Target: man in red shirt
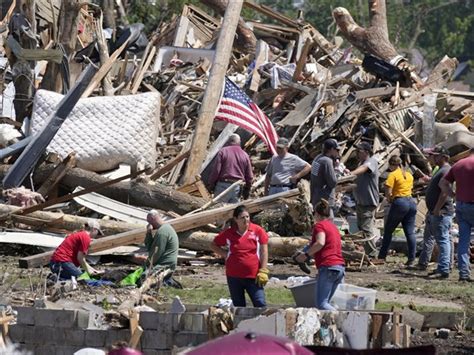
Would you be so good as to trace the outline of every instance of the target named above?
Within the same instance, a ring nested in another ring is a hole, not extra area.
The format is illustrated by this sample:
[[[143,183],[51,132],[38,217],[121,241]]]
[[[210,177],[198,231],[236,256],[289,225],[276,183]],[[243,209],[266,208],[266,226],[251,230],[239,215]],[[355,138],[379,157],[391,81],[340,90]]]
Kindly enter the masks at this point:
[[[234,210],[233,219],[233,226],[225,230],[215,237],[214,241],[211,245],[211,249],[216,253],[224,258],[228,285],[234,307],[246,307],[245,294],[245,290],[249,295],[255,307],[266,307],[265,296],[263,287],[268,281],[268,271],[267,267],[268,257],[268,236],[263,228],[250,222],[250,217],[247,209],[243,206],[239,206]],[[221,247],[227,246],[227,250]]]
[[[239,134],[232,134],[229,139],[227,145],[220,150],[214,159],[212,172],[210,175],[208,183],[210,190],[214,192],[214,196],[217,196],[228,188],[234,183],[240,180],[245,181],[245,186],[242,193],[244,199],[248,198],[252,184],[253,174],[250,159],[247,153],[240,146],[241,142]],[[240,192],[240,186],[238,185],[220,199],[221,202],[234,203],[239,202]]]
[[[87,254],[91,242],[91,238],[96,238],[99,234],[103,235],[99,222],[95,220],[90,220],[85,224],[85,229],[71,234],[66,237],[62,243],[58,246],[53,255],[50,262],[50,268],[53,274],[59,275],[59,279],[65,280],[69,279],[73,276],[76,278],[84,272],[79,268],[81,267],[91,275],[98,274],[99,272],[90,266],[87,262],[85,257]]]
[[[470,282],[474,281],[470,276],[470,268],[469,251],[471,235],[471,231],[474,226],[474,189],[472,186],[474,178],[474,148],[471,148],[470,155],[454,164],[449,171],[440,182],[439,185],[443,192],[456,199],[456,217],[459,227],[458,258],[459,281]],[[456,182],[456,192],[453,191],[452,184]]]

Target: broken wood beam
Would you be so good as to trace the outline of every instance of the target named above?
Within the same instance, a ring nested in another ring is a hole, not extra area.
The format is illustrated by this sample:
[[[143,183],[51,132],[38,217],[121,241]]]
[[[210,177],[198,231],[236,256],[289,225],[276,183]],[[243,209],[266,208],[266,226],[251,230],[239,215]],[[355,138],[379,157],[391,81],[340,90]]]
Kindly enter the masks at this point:
[[[150,175],[150,180],[155,180],[173,169],[177,164],[183,160],[188,158],[190,154],[190,150],[189,149],[182,153],[181,153],[174,158],[168,162],[162,167],[158,169]]]
[[[85,190],[81,190],[81,196],[83,191],[90,192],[97,191],[106,196],[121,202],[128,203],[138,206],[144,206],[164,210],[166,211],[171,210],[181,214],[187,213],[200,207],[205,204],[205,200],[179,192],[167,186],[160,184],[149,185],[143,182],[131,181],[127,182],[122,180],[127,178],[127,176],[112,180],[93,172],[91,172],[78,168],[72,168],[64,177],[61,182],[62,185],[74,190],[78,186],[83,186]],[[54,168],[50,166],[43,166],[36,170],[34,178],[35,183],[40,183],[46,180]],[[4,175],[10,166],[4,165],[0,167],[0,176]],[[134,177],[146,170],[143,170],[129,175],[128,177]],[[74,194],[69,194],[67,199],[78,196],[78,192]],[[34,211],[33,209],[28,211],[30,213]],[[57,199],[54,203],[58,203]]]
[[[61,162],[56,166],[51,174],[45,182],[41,186],[37,191],[39,193],[46,199],[57,185],[70,169],[74,167],[76,163],[75,153],[71,153]]]
[[[226,206],[186,216],[178,217],[167,222],[178,232],[186,231],[203,226],[208,224],[224,222],[232,216],[233,211],[240,203]],[[146,232],[146,228],[140,228],[115,235],[93,240],[90,247],[90,252],[92,253],[109,249],[116,247],[138,243],[143,243]],[[260,198],[253,200],[249,200],[244,203],[250,213],[253,213],[276,206],[281,205],[281,200],[298,196],[301,192],[297,189],[293,189],[288,191]],[[42,266],[48,263],[53,253],[53,250],[43,253],[19,259],[19,266],[22,268],[29,268]]]

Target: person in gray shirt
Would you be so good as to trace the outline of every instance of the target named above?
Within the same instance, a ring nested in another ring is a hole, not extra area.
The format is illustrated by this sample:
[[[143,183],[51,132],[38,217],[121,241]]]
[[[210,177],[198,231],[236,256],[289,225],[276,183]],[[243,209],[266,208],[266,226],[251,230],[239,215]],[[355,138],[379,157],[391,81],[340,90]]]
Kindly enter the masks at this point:
[[[356,176],[355,185],[353,193],[356,203],[356,210],[358,229],[363,232],[364,239],[370,239],[365,242],[364,248],[369,257],[376,257],[377,253],[374,237],[374,228],[375,212],[379,202],[379,176],[378,163],[376,159],[372,157],[372,146],[367,142],[362,142],[356,146],[357,150],[357,155],[360,165],[350,173]]]
[[[264,187],[265,195],[270,195],[289,190],[296,185],[299,179],[308,174],[311,169],[311,167],[308,163],[297,156],[288,152],[289,142],[287,138],[279,138],[276,145],[277,155],[272,157],[267,167]]]
[[[339,154],[339,149],[338,142],[334,139],[327,139],[323,144],[323,152],[313,160],[311,168],[311,202],[314,208],[318,202],[324,199],[328,201],[332,211],[331,218],[333,217],[335,187],[337,182],[334,167],[334,160]]]

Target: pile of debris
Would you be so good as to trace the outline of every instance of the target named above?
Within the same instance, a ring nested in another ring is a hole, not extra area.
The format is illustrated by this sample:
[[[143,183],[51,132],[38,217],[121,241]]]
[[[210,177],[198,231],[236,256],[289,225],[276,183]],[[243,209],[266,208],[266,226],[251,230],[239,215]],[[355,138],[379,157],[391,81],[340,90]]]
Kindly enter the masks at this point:
[[[3,18],[0,37],[5,45],[2,62],[2,143],[0,172],[6,204],[0,206],[3,224],[10,231],[28,233],[14,236],[17,243],[32,243],[35,234],[40,246],[52,247],[37,232],[66,232],[81,228],[87,217],[101,218],[107,236],[92,243],[92,253],[143,241],[147,207],[165,211],[177,231],[182,232],[181,245],[189,249],[209,251],[209,244],[218,228],[230,217],[233,206],[210,208],[217,203],[205,187],[213,158],[232,133],[239,131],[257,176],[247,205],[252,213],[282,206],[282,200],[287,199],[286,207],[274,214],[260,217],[272,229],[293,239],[271,238],[270,251],[273,256],[287,257],[304,244],[312,222],[307,186],[280,194],[263,197],[262,178],[271,154],[267,146],[254,135],[234,125],[219,121],[214,121],[209,142],[192,139],[202,121],[199,117],[206,109],[215,112],[216,107],[203,107],[206,90],[211,81],[209,70],[219,60],[216,45],[225,28],[222,21],[196,6],[185,5],[180,16],[160,25],[153,33],[146,35],[142,24],[132,24],[113,32],[103,29],[103,14],[97,5],[73,1],[27,2],[19,8],[14,0]],[[386,32],[385,1],[373,2],[370,9],[371,24],[366,28],[359,27],[344,8],[335,8],[333,15],[341,33],[351,45],[344,49],[341,37],[329,42],[312,24],[289,18],[266,7],[247,1],[243,5],[269,22],[240,19],[226,74],[269,116],[279,135],[290,139],[290,150],[309,162],[320,152],[323,140],[334,137],[341,143],[339,202],[341,214],[353,214],[350,195],[345,193],[350,178],[344,178],[346,167],[353,169],[357,164],[354,145],[363,141],[371,142],[381,171],[386,169],[389,155],[401,154],[417,173],[430,174],[430,165],[421,149],[440,144],[447,148],[455,161],[465,156],[474,143],[474,134],[470,132],[473,94],[445,89],[457,66],[457,59],[444,57],[427,78],[419,78],[415,69],[390,43]],[[45,264],[51,252],[20,259],[20,266],[31,267]],[[227,2],[206,0],[219,14],[224,15]],[[208,150],[207,158],[202,162],[193,155],[195,150]],[[198,164],[199,176],[193,175],[192,164]],[[36,192],[20,191],[22,183]],[[357,248],[349,247],[358,257]]]

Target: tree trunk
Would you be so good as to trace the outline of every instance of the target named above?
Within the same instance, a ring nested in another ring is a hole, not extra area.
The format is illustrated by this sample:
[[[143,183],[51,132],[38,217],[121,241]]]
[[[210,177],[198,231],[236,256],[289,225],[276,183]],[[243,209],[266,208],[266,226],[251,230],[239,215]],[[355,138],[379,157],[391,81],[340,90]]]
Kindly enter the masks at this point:
[[[17,58],[13,55],[8,57],[12,71],[12,76],[15,88],[15,97],[13,101],[15,110],[16,121],[22,123],[25,118],[31,115],[33,96],[34,83],[33,70],[35,63],[34,61],[28,61]],[[17,2],[19,11],[23,14],[30,24],[30,32],[35,35],[36,33],[35,0],[22,0],[21,2]],[[37,45],[37,41],[22,33],[19,37],[14,33],[10,33],[18,42],[22,48],[29,49],[35,49]]]
[[[115,6],[115,0],[101,0],[100,6],[101,6],[103,12],[104,20],[104,24],[105,28],[108,28],[115,29],[116,25],[115,20],[114,10]]]
[[[304,238],[296,237],[270,237],[268,242],[269,256],[272,257],[291,257],[296,251],[301,249],[308,244],[309,240]],[[197,231],[189,234],[180,234],[179,241],[181,247],[199,251],[211,251],[210,246],[217,234],[215,233],[207,233],[205,232]]]
[[[237,30],[237,37],[234,42],[237,49],[247,54],[255,54],[256,48],[257,40],[253,32],[246,24],[244,20],[240,18],[238,23]],[[230,0],[201,0],[201,2],[209,7],[218,13],[223,16]]]
[[[58,20],[58,43],[62,45],[68,58],[70,58],[76,49],[77,36],[78,32],[79,14],[82,4],[88,4],[80,0],[62,0]],[[57,63],[49,62],[40,88],[60,93],[62,88],[64,94],[64,89],[62,87],[60,67]],[[70,83],[75,82],[72,79]]]
[[[352,44],[364,53],[372,54],[377,57],[389,62],[399,54],[391,43],[388,36],[386,13],[386,7],[385,0],[369,0],[369,11],[370,25],[366,28],[359,26],[354,20],[346,8],[340,7],[333,10],[333,16],[344,37]]]
[[[45,231],[50,228],[55,230],[59,229],[63,229],[70,232],[82,229],[86,222],[91,218],[77,216],[66,214],[40,211],[36,211],[27,216],[17,215],[12,215],[12,218],[15,223],[20,223],[40,228],[40,229]],[[106,220],[104,219],[100,221],[101,228],[105,235],[112,235],[144,227],[143,225],[130,223],[120,221]],[[17,206],[0,204],[0,215],[10,214],[21,209]]]
[[[175,190],[166,186],[160,184],[150,185],[141,182],[133,181],[128,182],[122,181],[99,190],[98,193],[121,202],[128,203],[138,206],[143,206],[155,208],[167,211],[173,211],[180,214],[187,213],[200,207],[206,203],[205,199],[198,198]],[[78,168],[73,168],[68,172],[61,182],[61,184],[71,189],[81,186],[85,188],[97,185],[109,181],[109,179],[95,173]],[[43,166],[36,170],[34,178],[35,184],[40,184],[45,181],[55,168],[48,166]],[[10,167],[5,165],[0,167],[0,175],[4,176]]]

